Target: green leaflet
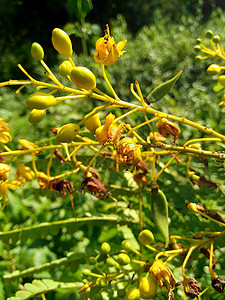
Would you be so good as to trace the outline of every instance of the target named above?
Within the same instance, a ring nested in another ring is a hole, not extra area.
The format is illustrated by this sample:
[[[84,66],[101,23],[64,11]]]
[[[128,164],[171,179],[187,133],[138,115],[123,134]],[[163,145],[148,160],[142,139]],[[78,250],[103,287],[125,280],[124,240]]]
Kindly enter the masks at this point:
[[[172,78],[166,82],[158,86],[150,92],[150,93],[147,97],[147,98],[150,102],[150,103],[159,101],[162,98],[167,94],[170,92],[174,85],[181,75],[183,71],[183,69],[181,69],[177,75],[176,75]]]
[[[167,247],[169,242],[169,236],[168,217],[168,207],[167,200],[163,192],[157,188],[156,189],[152,189],[151,194],[151,212],[153,220],[157,228],[162,235],[164,239],[165,245],[165,247]]]

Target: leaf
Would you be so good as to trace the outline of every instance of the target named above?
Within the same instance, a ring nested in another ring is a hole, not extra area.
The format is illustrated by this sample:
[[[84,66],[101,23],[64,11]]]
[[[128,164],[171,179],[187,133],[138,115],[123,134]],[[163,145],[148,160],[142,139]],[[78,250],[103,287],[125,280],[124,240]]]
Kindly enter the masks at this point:
[[[23,288],[25,289],[21,290],[20,290],[16,292],[15,297],[11,297],[6,300],[27,300],[37,296],[43,293],[45,294],[49,292],[60,288],[65,289],[71,289],[80,288],[82,285],[82,283],[73,283],[75,282],[69,283],[59,282],[48,279],[38,280],[36,279],[31,282],[33,283],[26,283]]]

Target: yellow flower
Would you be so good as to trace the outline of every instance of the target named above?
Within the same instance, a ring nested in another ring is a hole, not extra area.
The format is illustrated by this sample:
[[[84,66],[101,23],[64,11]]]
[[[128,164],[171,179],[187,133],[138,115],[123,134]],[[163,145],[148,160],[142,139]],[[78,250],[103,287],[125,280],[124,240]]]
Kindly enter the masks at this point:
[[[104,65],[108,65],[115,64],[121,55],[127,51],[122,51],[122,49],[126,46],[127,40],[121,41],[117,44],[115,43],[114,38],[110,36],[109,26],[107,25],[106,24],[105,36],[97,40],[96,45],[96,53],[94,54],[94,58],[95,62],[99,63],[103,63]]]
[[[22,183],[20,181],[14,180],[8,180],[4,181],[0,181],[0,194],[4,199],[4,201],[2,205],[2,209],[3,209],[7,206],[8,202],[8,190],[10,189],[14,190],[18,188],[21,188]]]
[[[4,163],[0,163],[0,180],[3,180],[4,181],[8,179],[9,171],[11,170],[10,166]]]
[[[173,274],[171,270],[165,265],[163,261],[159,260],[155,260],[152,265],[150,269],[150,271],[153,277],[160,287],[165,289],[167,292],[167,288],[164,285],[169,286],[170,290],[169,295],[169,299],[173,299],[174,297],[173,291],[175,287],[176,282]]]
[[[19,164],[17,167],[16,175],[16,179],[19,180],[21,177],[21,181],[25,182],[27,181],[31,181],[35,175],[35,174],[30,167],[26,166],[22,164]]]
[[[5,143],[7,143],[12,140],[12,138],[9,132],[9,128],[7,123],[5,121],[4,122],[2,118],[0,118],[0,142]]]

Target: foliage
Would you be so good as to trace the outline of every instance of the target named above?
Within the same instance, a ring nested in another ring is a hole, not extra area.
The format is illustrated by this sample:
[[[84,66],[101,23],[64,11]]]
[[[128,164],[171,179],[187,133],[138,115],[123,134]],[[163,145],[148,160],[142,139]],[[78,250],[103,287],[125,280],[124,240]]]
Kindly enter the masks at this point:
[[[8,144],[1,140],[2,149],[7,156],[3,163],[11,167],[9,180],[14,179],[20,162],[29,167],[29,175],[36,174],[31,182],[18,179],[17,184],[22,184],[24,189],[9,190],[7,195],[1,189],[5,206],[8,195],[9,204],[0,214],[2,220],[0,237],[1,241],[3,283],[0,287],[2,295],[10,299],[27,298],[46,293],[46,299],[88,299],[89,293],[91,298],[118,299],[117,290],[134,288],[139,278],[154,272],[153,263],[158,262],[162,273],[154,275],[158,285],[163,286],[157,278],[167,272],[169,278],[163,279],[173,295],[174,283],[173,276],[190,290],[194,285],[189,283],[188,278],[195,278],[204,292],[200,299],[222,299],[223,295],[209,286],[216,273],[224,280],[224,246],[223,241],[224,231],[219,232],[224,224],[222,217],[224,206],[224,158],[223,111],[218,108],[218,98],[211,88],[215,84],[205,76],[205,65],[195,61],[192,50],[195,38],[205,30],[192,18],[183,18],[180,25],[171,24],[166,18],[158,24],[144,27],[133,40],[123,18],[119,17],[112,25],[112,32],[116,42],[127,38],[126,53],[113,65],[99,67],[92,58],[74,54],[68,58],[70,62],[87,67],[95,74],[98,89],[89,90],[76,88],[73,83],[59,74],[58,67],[66,58],[59,58],[59,64],[53,69],[56,79],[44,62],[32,64],[30,74],[26,80],[3,83],[2,85],[27,85],[27,91],[21,90],[15,98],[10,88],[3,87],[1,117],[8,121],[10,129],[2,122],[4,139],[8,139]],[[24,99],[35,90],[33,86],[46,84],[49,92],[54,84],[53,94],[59,103],[48,109],[46,117],[39,124],[29,125],[27,120],[30,108],[26,107]],[[150,212],[150,189],[155,190],[159,187],[165,193],[168,204],[170,231],[170,250],[164,248],[164,238]],[[165,88],[161,84],[167,82],[183,68],[183,72],[173,89],[157,102],[146,106],[145,97],[155,88]],[[58,143],[50,128],[58,134],[59,128],[68,123],[77,123],[81,130],[74,140],[64,144]],[[109,130],[105,137],[102,125],[94,128],[95,136],[85,128],[86,121],[98,113],[102,122],[109,122],[116,135]],[[218,10],[209,21],[209,28],[213,30],[219,22],[220,28],[216,33],[223,37],[224,15]],[[151,229],[155,241],[146,246],[140,244],[138,237],[142,228]],[[129,255],[131,262],[126,266],[118,265],[118,256],[121,252]],[[43,66],[49,77],[40,82],[30,78],[43,73]],[[151,132],[162,132],[164,140],[156,142],[152,140]],[[155,299],[167,299],[167,292],[159,287]],[[183,286],[175,289],[175,299],[184,298]],[[65,161],[59,164],[59,156],[53,154],[55,149],[59,149]],[[147,165],[147,169],[142,166],[138,170],[139,156]],[[31,141],[31,148],[26,151],[27,141],[17,141],[23,139]],[[212,271],[213,252],[215,256],[216,268]],[[2,172],[2,182],[7,182],[6,172]],[[102,243],[108,243],[110,251],[103,249]],[[147,121],[150,126],[134,127]],[[133,81],[133,96],[128,88]],[[71,207],[74,200],[76,219]],[[121,122],[125,128],[120,138]],[[174,159],[180,157],[184,160],[179,163]],[[119,279],[118,270],[125,276]],[[116,119],[109,115],[109,111],[116,115]],[[187,209],[186,204],[190,202],[194,204]],[[77,294],[78,285],[84,285]],[[129,243],[125,249],[123,240]],[[193,251],[192,245],[201,251]],[[127,115],[133,108],[138,110]],[[116,156],[110,156],[114,149]],[[160,129],[160,119],[164,130]],[[174,33],[168,38],[168,32]],[[185,249],[180,248],[180,241]],[[18,292],[18,285],[23,290]],[[203,207],[195,205],[200,202]],[[70,152],[71,160],[67,159]],[[26,76],[26,71],[20,67]]]

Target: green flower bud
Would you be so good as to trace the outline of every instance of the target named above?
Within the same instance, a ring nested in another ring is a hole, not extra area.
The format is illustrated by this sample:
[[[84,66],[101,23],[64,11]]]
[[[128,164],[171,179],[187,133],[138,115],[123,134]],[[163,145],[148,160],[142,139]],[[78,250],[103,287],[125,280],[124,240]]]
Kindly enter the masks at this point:
[[[135,288],[132,288],[128,290],[126,294],[126,298],[124,299],[129,300],[139,300],[140,298],[140,293],[139,289]]]
[[[41,45],[36,42],[34,42],[31,47],[31,53],[32,57],[39,61],[43,59],[44,57],[44,51]]]
[[[130,263],[130,257],[126,254],[124,253],[120,253],[117,258],[117,261],[121,266],[126,265]]]
[[[56,104],[56,100],[54,96],[50,94],[47,93],[37,92],[32,94],[26,99],[26,103],[30,108],[35,109],[42,110],[47,109]]]
[[[123,250],[128,251],[132,248],[130,242],[129,242],[125,240],[123,242],[122,240],[121,246]]]
[[[125,289],[119,289],[117,292],[117,296],[120,298],[124,298],[126,296],[126,292]]]
[[[221,85],[225,86],[225,75],[222,75],[218,77],[218,80]]]
[[[30,113],[30,114],[28,119],[30,123],[34,124],[38,123],[44,118],[46,114],[46,110],[41,110],[33,109]]]
[[[75,67],[71,72],[70,77],[72,82],[80,88],[90,90],[95,88],[96,86],[96,78],[94,74],[88,69],[85,67]]]
[[[202,57],[198,55],[198,56],[195,57],[196,61],[199,62],[202,60]]]
[[[213,35],[213,32],[210,30],[208,30],[205,34],[206,38],[211,39],[212,39]]]
[[[72,63],[71,65],[70,61],[64,61],[59,67],[59,71],[60,75],[65,76],[71,75],[70,74],[73,68]]]
[[[220,36],[216,35],[215,36],[214,35],[212,39],[214,43],[218,44],[221,40]]]
[[[207,74],[210,76],[218,75],[220,72],[220,68],[219,66],[215,64],[211,64],[208,68],[207,70]]]
[[[96,283],[97,286],[103,287],[107,286],[107,282],[108,283],[106,278],[97,278]]]
[[[139,234],[138,238],[140,242],[141,243],[145,245],[148,245],[152,243],[154,239],[154,235],[153,234],[150,230],[146,229],[144,230],[142,230]]]
[[[85,121],[85,127],[93,134],[95,134],[96,129],[101,126],[101,122],[99,118],[98,114],[95,114],[95,115]]]
[[[201,46],[200,45],[196,45],[194,48],[195,53],[196,52],[200,52],[201,50]]]
[[[199,38],[197,38],[196,41],[196,42],[198,45],[203,41]]]
[[[89,258],[89,262],[91,265],[95,265],[97,261],[96,257],[92,256],[90,257]]]
[[[109,244],[107,242],[103,242],[101,246],[101,251],[106,254],[110,252],[111,248]]]
[[[55,49],[63,56],[69,59],[70,58],[71,58],[73,52],[72,48],[72,44],[70,39],[66,32],[58,28],[55,28],[52,33],[52,43]]]
[[[58,142],[63,143],[68,143],[72,141],[76,136],[78,133],[80,129],[80,127],[76,124],[72,123],[68,123],[61,127],[57,132],[56,138]]]
[[[108,257],[106,260],[107,265],[110,267],[116,266],[115,265],[116,263],[115,262],[111,257]]]
[[[83,275],[86,276],[90,276],[91,272],[91,270],[89,269],[84,269],[82,272]]]
[[[157,284],[155,280],[154,280],[152,276],[150,276],[147,278],[145,277],[141,279],[140,286],[139,285],[140,292],[140,296],[144,299],[149,299],[154,298],[155,295],[157,291]]]

